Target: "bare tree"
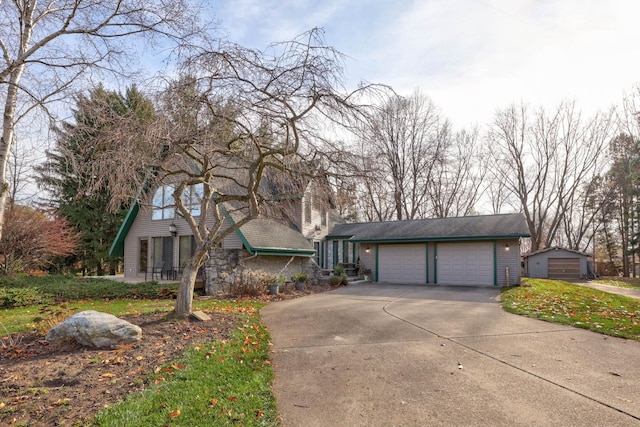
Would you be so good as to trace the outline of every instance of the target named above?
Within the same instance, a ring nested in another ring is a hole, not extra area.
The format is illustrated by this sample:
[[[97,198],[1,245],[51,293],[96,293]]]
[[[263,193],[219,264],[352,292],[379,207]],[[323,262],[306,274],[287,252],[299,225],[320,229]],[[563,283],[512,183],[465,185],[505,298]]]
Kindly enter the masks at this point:
[[[2,219],[8,196],[7,165],[11,148],[15,141],[16,126],[20,120],[38,108],[46,108],[51,103],[63,98],[66,90],[83,79],[90,79],[93,73],[110,73],[116,76],[129,76],[134,72],[131,68],[134,43],[154,40],[156,36],[168,37],[183,40],[195,35],[199,29],[197,15],[199,11],[182,0],[47,0],[42,2],[33,0],[0,1],[0,18],[3,24],[0,28],[0,87],[4,92],[0,97],[3,104],[2,127],[0,141],[0,217]],[[0,237],[2,234],[2,223],[0,219]]]
[[[502,186],[519,201],[519,207],[524,214],[531,234],[532,252],[554,243],[568,213],[575,208],[581,188],[602,170],[605,151],[612,128],[610,116],[599,114],[589,120],[584,120],[572,103],[563,103],[556,109],[548,113],[541,108],[532,112],[527,105],[513,106],[498,112],[488,134],[497,175]]]
[[[325,120],[339,120],[357,110],[352,94],[343,93],[341,84],[342,56],[324,43],[322,30],[314,29],[289,42],[272,45],[265,51],[254,50],[231,44],[216,51],[202,51],[184,64],[184,78],[169,87],[158,113],[159,119],[153,126],[143,129],[132,128],[123,123],[110,139],[100,142],[111,148],[91,165],[77,165],[78,169],[87,166],[96,177],[95,189],[107,185],[116,196],[129,197],[139,188],[155,188],[172,185],[170,192],[176,212],[188,222],[195,240],[195,253],[184,267],[175,307],[175,316],[184,317],[191,312],[193,291],[196,275],[212,248],[220,247],[225,237],[261,214],[275,215],[282,204],[275,200],[292,191],[298,191],[296,176],[307,172],[305,159],[313,158],[326,138],[319,123]],[[144,183],[133,180],[138,170],[149,170]]]
[[[387,201],[380,194],[380,189],[392,195],[392,206],[395,219],[411,219],[426,216],[425,207],[428,203],[428,184],[433,178],[434,171],[443,158],[449,139],[450,126],[430,99],[418,91],[405,98],[391,93],[382,105],[373,109],[361,132],[363,158],[372,163],[364,183],[368,193],[367,198],[380,216],[387,208],[375,204]],[[381,217],[380,220],[390,219]]]
[[[439,218],[470,215],[475,213],[476,206],[485,189],[484,183],[487,172],[486,160],[482,156],[481,147],[478,140],[478,131],[475,129],[471,131],[461,131],[454,134],[452,143],[445,144],[444,154],[436,164],[427,186],[433,211],[432,216]]]

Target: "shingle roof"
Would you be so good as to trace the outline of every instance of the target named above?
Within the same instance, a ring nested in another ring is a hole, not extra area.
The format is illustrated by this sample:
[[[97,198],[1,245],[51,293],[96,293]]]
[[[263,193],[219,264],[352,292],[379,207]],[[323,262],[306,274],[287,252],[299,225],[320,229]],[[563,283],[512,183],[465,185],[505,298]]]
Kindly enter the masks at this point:
[[[590,254],[583,252],[571,249],[555,246],[547,248],[538,251],[523,255],[524,257],[528,257],[540,254],[551,251],[560,250],[562,251],[574,253],[579,255],[588,257],[591,256]]]
[[[251,252],[300,252],[301,255],[309,251],[308,255],[314,254],[314,249],[310,242],[298,231],[291,228],[275,220],[263,218],[257,218],[240,227],[240,232],[248,245]]]
[[[499,215],[493,215],[471,216],[448,218],[377,222],[373,223],[360,223],[338,224],[334,227],[329,237],[348,237],[354,241],[415,241],[438,240],[477,240],[499,238],[529,237],[530,235],[524,216],[520,214],[503,214]]]

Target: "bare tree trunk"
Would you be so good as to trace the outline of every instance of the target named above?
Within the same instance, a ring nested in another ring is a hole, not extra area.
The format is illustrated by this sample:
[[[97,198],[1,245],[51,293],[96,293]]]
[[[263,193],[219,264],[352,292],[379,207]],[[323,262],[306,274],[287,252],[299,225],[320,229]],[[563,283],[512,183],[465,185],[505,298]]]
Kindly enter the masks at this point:
[[[7,181],[7,172],[8,162],[14,137],[14,120],[18,94],[18,83],[24,69],[24,65],[18,67],[11,73],[5,101],[5,107],[3,115],[3,121],[2,136],[0,140],[0,238],[2,237],[3,227],[3,219],[7,204],[9,192],[9,184]]]
[[[189,259],[183,271],[176,298],[176,302],[173,314],[173,317],[178,318],[185,318],[191,315],[195,283],[199,269],[200,269],[206,260],[207,250],[206,248],[199,248],[194,256]]]

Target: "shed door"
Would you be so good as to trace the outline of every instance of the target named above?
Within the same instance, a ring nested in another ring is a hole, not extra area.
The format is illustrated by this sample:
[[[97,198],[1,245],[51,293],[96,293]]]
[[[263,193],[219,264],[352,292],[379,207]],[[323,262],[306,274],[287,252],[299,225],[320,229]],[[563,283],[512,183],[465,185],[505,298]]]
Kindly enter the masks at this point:
[[[442,284],[465,285],[494,285],[494,246],[492,242],[470,242],[468,243],[439,243],[437,246],[437,283]]]
[[[565,280],[576,279],[580,279],[580,258],[548,258],[548,278],[551,279]]]
[[[404,283],[426,283],[426,243],[420,244],[404,244],[380,245],[378,249],[378,280],[383,282]]]

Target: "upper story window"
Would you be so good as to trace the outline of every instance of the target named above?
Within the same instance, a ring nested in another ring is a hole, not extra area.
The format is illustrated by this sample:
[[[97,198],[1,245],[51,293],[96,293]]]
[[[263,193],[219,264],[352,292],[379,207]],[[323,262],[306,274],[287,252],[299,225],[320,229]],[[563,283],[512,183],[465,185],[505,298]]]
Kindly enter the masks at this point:
[[[321,211],[321,224],[322,226],[326,226],[327,224],[327,210],[324,208],[322,208]]]
[[[152,220],[172,219],[175,218],[175,206],[173,198],[174,187],[170,185],[165,185],[160,187],[155,191],[152,202],[153,209],[152,210]]]
[[[191,185],[186,188],[183,194],[182,199],[185,206],[188,209],[192,216],[197,217],[201,215],[201,202],[204,195],[204,187],[202,183],[198,183],[200,184]]]
[[[308,194],[304,196],[304,217],[305,223],[311,223],[312,219],[312,211],[311,196],[312,195]]]
[[[158,188],[154,194],[153,202],[152,220],[173,219],[176,217],[176,209],[173,197],[175,189],[173,185],[165,185]],[[182,195],[182,199],[185,206],[194,217],[201,216],[201,202],[204,192],[204,188],[202,183],[199,184],[191,185],[186,188]]]

